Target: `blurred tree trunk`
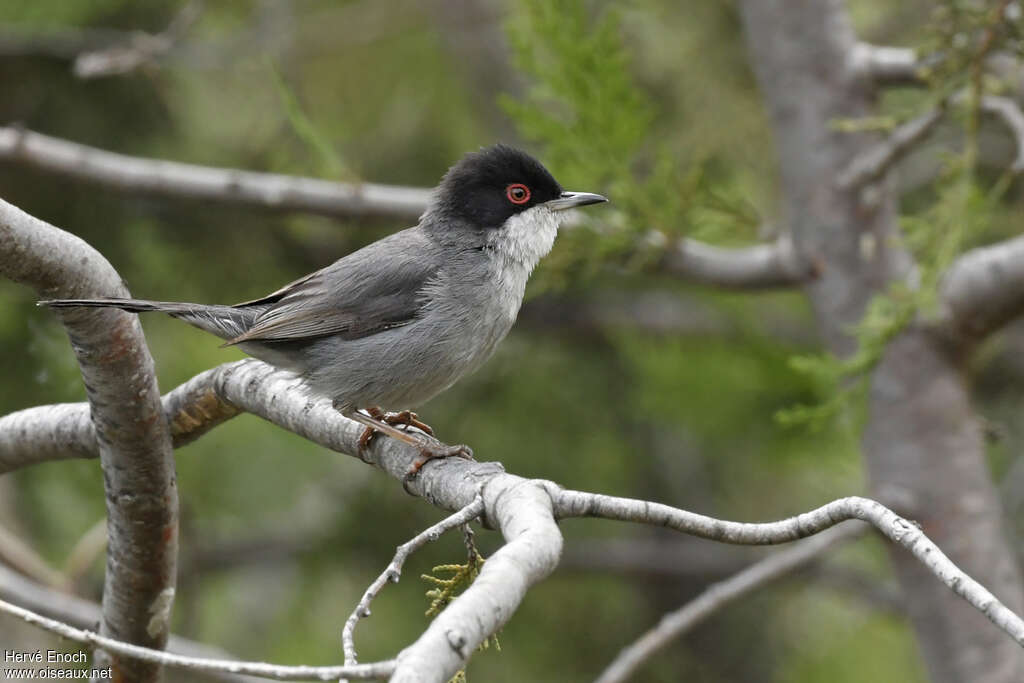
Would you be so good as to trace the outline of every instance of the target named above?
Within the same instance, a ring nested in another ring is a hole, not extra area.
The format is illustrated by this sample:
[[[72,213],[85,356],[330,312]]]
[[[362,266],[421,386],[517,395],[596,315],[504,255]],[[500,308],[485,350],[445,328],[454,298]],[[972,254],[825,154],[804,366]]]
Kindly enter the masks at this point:
[[[859,321],[870,298],[893,280],[907,276],[914,264],[893,238],[898,233],[895,186],[887,177],[862,188],[840,189],[837,176],[856,155],[879,141],[874,135],[837,132],[831,124],[834,120],[872,114],[873,88],[853,73],[850,56],[856,40],[841,0],[744,0],[740,6],[751,60],[771,118],[780,165],[784,217],[799,253],[818,267],[821,276],[805,287],[826,343],[835,354],[848,355],[855,347],[849,331]],[[968,394],[961,348],[925,329],[913,327],[903,332],[890,346],[873,373],[863,450],[874,496],[919,524],[951,558],[1017,612],[1022,606],[1021,576],[1002,528],[1000,506],[986,466],[983,439]],[[893,547],[890,557],[909,602],[912,623],[931,677],[941,683],[1024,681],[1024,655],[1018,646],[939,583],[923,575],[921,567],[910,555]]]

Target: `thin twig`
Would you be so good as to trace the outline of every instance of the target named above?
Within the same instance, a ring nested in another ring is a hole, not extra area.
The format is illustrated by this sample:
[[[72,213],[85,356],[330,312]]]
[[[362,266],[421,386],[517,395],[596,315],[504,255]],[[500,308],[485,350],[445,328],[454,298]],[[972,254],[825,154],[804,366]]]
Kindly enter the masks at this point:
[[[67,589],[68,583],[64,575],[53,567],[27,543],[5,527],[0,524],[0,560],[15,569],[22,574],[50,587],[63,590]]]
[[[747,545],[769,545],[788,542],[817,534],[845,520],[856,519],[869,522],[890,540],[906,548],[941,581],[1014,639],[1020,645],[1024,646],[1024,621],[995,597],[991,592],[960,569],[926,536],[918,525],[897,515],[879,502],[861,497],[849,497],[836,500],[806,513],[771,523],[746,523],[726,521],[652,502],[576,491],[562,490],[553,493],[556,516],[561,517],[579,517],[586,516],[637,522],[661,526],[716,541]]]
[[[886,139],[867,149],[853,159],[837,177],[837,187],[847,189],[866,184],[880,177],[931,131],[944,114],[944,106],[938,106],[921,115],[898,126]]]
[[[370,616],[370,604],[387,583],[395,583],[399,581],[404,562],[414,553],[429,542],[435,541],[443,534],[480,516],[484,510],[483,497],[478,494],[468,505],[423,531],[405,543],[397,547],[394,557],[388,566],[370,585],[364,593],[358,604],[346,621],[342,633],[343,648],[346,665],[356,665],[357,655],[354,643],[354,631],[359,619]]]
[[[758,589],[810,563],[836,544],[854,539],[862,535],[867,528],[862,525],[847,525],[830,529],[790,548],[778,552],[748,567],[727,579],[711,585],[695,598],[678,609],[664,615],[658,624],[621,651],[594,683],[623,683],[645,662],[662,649],[708,617]]]
[[[75,586],[96,560],[107,548],[107,537],[106,520],[101,518],[90,527],[79,539],[68,554],[64,567],[64,576],[68,585]]]
[[[129,40],[124,43],[82,53],[75,58],[73,72],[78,78],[85,79],[127,74],[143,67],[152,66],[162,57],[171,51],[198,19],[203,10],[203,3],[195,0],[185,5],[164,31],[154,34],[138,31],[131,32]]]
[[[53,620],[0,599],[0,611],[69,640],[83,644],[98,647],[112,654],[160,665],[190,670],[226,672],[251,675],[276,680],[316,680],[329,681],[344,677],[355,679],[379,679],[389,676],[395,668],[394,660],[351,666],[289,666],[264,663],[200,658],[174,654],[121,642],[90,631],[78,629],[59,621]]]
[[[102,614],[100,605],[71,594],[42,585],[25,577],[0,563],[0,600],[13,601],[21,607],[76,628],[91,629],[100,621]],[[167,652],[199,658],[229,660],[238,658],[219,647],[194,641],[171,633],[166,648]],[[203,678],[228,683],[260,683],[263,679],[248,675],[219,671],[209,671],[202,674]]]

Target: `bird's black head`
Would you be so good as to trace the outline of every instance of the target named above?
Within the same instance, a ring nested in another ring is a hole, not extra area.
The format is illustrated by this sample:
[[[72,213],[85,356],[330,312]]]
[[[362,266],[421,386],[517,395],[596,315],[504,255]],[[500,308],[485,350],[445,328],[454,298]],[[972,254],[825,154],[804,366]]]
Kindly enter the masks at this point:
[[[513,215],[538,205],[561,197],[563,193],[560,185],[540,162],[521,150],[502,144],[498,144],[466,155],[447,172],[440,184],[436,198],[436,208],[445,214],[465,221],[478,228],[497,228]]]

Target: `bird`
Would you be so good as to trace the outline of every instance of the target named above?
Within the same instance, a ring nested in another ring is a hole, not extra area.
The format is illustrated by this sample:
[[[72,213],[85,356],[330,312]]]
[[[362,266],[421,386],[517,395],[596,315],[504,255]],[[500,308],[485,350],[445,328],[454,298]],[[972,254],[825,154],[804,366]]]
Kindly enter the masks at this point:
[[[472,458],[471,449],[413,437],[407,430],[411,426],[433,438],[433,430],[412,411],[482,365],[513,326],[523,300],[527,281],[540,260],[550,252],[566,210],[609,201],[597,193],[565,191],[541,162],[521,149],[501,143],[466,154],[443,175],[417,225],[380,239],[261,298],[232,305],[213,305],[125,298],[61,299],[38,302],[50,308],[111,307],[131,312],[162,312],[215,335],[251,356],[298,375],[312,394],[330,399],[337,411],[365,426],[359,441],[360,456],[378,432],[417,446],[422,456],[413,469],[417,470],[429,459],[454,455]]]

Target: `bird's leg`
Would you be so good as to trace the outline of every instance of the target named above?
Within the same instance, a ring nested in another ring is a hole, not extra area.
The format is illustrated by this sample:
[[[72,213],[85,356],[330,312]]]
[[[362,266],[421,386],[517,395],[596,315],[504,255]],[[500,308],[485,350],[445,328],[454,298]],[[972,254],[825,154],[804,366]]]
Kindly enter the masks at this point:
[[[363,425],[365,428],[359,440],[360,457],[378,432],[416,447],[420,453],[420,457],[414,462],[406,476],[406,481],[414,478],[428,461],[437,458],[458,457],[473,459],[472,449],[465,445],[447,445],[435,439],[422,439],[394,426],[394,423],[413,426],[423,431],[428,436],[432,436],[433,430],[419,420],[417,415],[409,411],[402,411],[398,413],[383,413],[379,407],[373,407],[366,410],[366,415],[355,410],[342,410],[345,416]]]
[[[409,410],[404,410],[397,412],[388,412],[378,416],[371,413],[371,416],[393,426],[411,426],[431,436],[435,433],[432,428],[426,423],[421,421],[416,413]],[[378,412],[381,409],[377,408]]]
[[[393,426],[411,426],[430,436],[434,434],[433,429],[427,424],[421,421],[416,413],[409,410],[405,410],[397,412],[384,412],[379,406],[371,406],[365,410],[371,418],[377,422]],[[368,448],[375,436],[382,431],[375,426],[366,426],[358,441],[359,448],[361,452]]]
[[[361,458],[363,452],[368,448],[373,439],[376,435],[377,431],[373,426],[366,425],[358,441],[358,447]],[[379,421],[385,414],[379,406],[373,406],[365,410],[370,417]]]
[[[420,457],[415,460],[406,474],[404,479],[406,483],[415,478],[426,463],[434,459],[452,457],[459,457],[470,460],[474,460],[472,449],[465,444],[451,445],[445,444],[440,441],[435,444],[427,444],[420,452]]]

